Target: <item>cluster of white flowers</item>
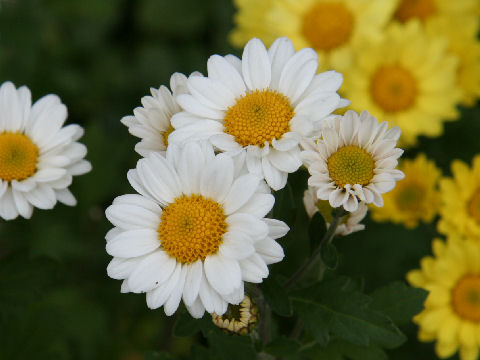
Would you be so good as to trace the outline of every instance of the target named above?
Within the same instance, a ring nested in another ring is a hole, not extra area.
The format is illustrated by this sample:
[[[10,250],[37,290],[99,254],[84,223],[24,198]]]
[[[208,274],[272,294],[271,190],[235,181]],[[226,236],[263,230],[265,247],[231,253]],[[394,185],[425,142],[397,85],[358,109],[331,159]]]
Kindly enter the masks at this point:
[[[171,76],[170,88],[151,89],[151,96],[142,97],[142,107],[135,108],[134,115],[121,119],[132,135],[142,139],[134,148],[143,157],[128,174],[128,181],[138,193],[119,196],[106,211],[107,217],[115,227],[108,232],[106,250],[113,258],[107,269],[110,277],[123,280],[121,292],[146,293],[147,305],[153,309],[163,307],[167,315],[173,314],[182,300],[193,317],[201,317],[205,311],[222,315],[230,304],[238,304],[244,299],[244,282],[259,283],[270,274],[267,265],[281,261],[284,257],[283,248],[275,241],[288,233],[289,227],[281,221],[266,217],[275,204],[275,197],[270,193],[286,186],[288,174],[306,165],[311,175],[304,203],[310,216],[326,202],[329,210],[321,212],[327,218],[332,209],[341,206],[351,213],[336,231],[343,235],[363,229],[360,223],[367,211],[367,202],[382,206],[381,194],[392,189],[402,173],[394,168],[402,150],[395,148],[400,132],[398,128],[387,130],[387,126],[365,112],[359,115],[348,111],[345,116],[335,115],[334,111],[350,103],[337,94],[343,80],[341,74],[331,70],[317,75],[318,60],[316,52],[308,48],[295,52],[292,42],[286,38],[278,38],[268,50],[259,39],[252,39],[245,47],[242,57],[213,55],[207,62],[208,76],[196,72],[187,77],[177,73]]]

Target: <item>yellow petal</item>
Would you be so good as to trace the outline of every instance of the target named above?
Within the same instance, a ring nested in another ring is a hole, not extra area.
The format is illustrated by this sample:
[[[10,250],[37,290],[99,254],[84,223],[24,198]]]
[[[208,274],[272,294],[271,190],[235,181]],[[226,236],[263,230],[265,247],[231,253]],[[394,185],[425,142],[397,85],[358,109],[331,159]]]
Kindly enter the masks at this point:
[[[461,347],[460,350],[460,359],[463,360],[476,360],[478,359],[479,349],[476,347],[468,347],[470,348],[465,347]]]
[[[450,342],[442,342],[438,341],[435,345],[435,350],[439,357],[442,358],[447,358],[451,356],[457,351],[458,345],[458,344],[454,342],[448,343]]]

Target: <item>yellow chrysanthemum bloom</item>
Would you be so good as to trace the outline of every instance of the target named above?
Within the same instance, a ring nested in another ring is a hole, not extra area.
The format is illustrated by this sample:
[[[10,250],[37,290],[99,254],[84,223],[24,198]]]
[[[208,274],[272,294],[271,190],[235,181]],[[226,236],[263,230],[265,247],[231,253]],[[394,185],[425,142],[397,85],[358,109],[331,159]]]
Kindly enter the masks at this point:
[[[394,18],[402,23],[414,19],[420,19],[424,25],[427,33],[433,36],[445,36],[449,41],[449,51],[460,58],[457,81],[463,92],[462,97],[462,103],[468,106],[472,106],[477,98],[480,97],[480,45],[477,38],[480,21],[478,10],[478,0],[401,0],[395,12]]]
[[[297,49],[308,47],[314,48],[319,56],[319,70],[332,69],[340,71],[349,66],[352,60],[351,45],[361,40],[375,41],[379,39],[386,23],[390,20],[397,4],[397,0],[390,1],[376,0],[236,0],[235,4],[239,10],[234,19],[237,26],[231,34],[231,42],[237,46],[242,46],[253,36],[260,37],[267,45],[279,36],[286,36],[290,38]]]
[[[451,166],[453,178],[445,178],[440,181],[441,205],[440,212],[441,218],[438,224],[438,230],[446,235],[459,234],[469,236],[480,237],[480,155],[476,155],[473,160],[473,165],[471,169],[464,162],[457,160],[453,161]]]
[[[421,260],[421,269],[411,271],[407,274],[407,278],[411,285],[423,288],[429,291],[424,310],[412,319],[420,327],[418,337],[420,341],[428,342],[436,340],[435,349],[440,358],[447,358],[451,356],[459,349],[460,360],[476,360],[479,354],[480,338],[480,241],[473,239],[454,236],[449,238],[447,242],[437,239],[433,240],[433,247],[434,257],[428,256]]]
[[[405,146],[415,144],[419,135],[434,137],[443,134],[443,122],[457,119],[459,114],[455,106],[460,99],[461,93],[456,84],[457,57],[446,52],[447,41],[443,38],[429,37],[423,30],[419,22],[414,20],[404,25],[396,23],[389,26],[381,43],[373,46],[357,46],[355,54],[356,62],[354,66],[344,71],[344,83],[343,87],[344,96],[352,102],[351,107],[358,110],[367,108],[375,116],[395,126],[399,126],[402,131],[401,143]]]
[[[421,154],[413,160],[405,160],[400,163],[399,169],[403,171],[406,177],[403,180],[398,182],[396,187],[389,193],[384,196],[384,207],[371,207],[372,216],[375,221],[390,221],[394,223],[402,224],[408,228],[413,228],[417,227],[420,220],[427,223],[432,221],[439,209],[439,196],[437,186],[441,176],[441,172],[432,160],[428,160],[424,154]]]

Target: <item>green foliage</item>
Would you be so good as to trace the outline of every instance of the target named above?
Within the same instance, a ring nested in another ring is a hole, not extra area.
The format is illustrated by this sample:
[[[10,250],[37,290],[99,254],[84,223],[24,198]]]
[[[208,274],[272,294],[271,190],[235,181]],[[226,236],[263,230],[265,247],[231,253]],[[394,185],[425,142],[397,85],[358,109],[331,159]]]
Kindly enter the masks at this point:
[[[310,220],[308,228],[308,233],[310,241],[310,248],[312,252],[320,246],[321,241],[326,231],[326,225],[325,220],[322,215],[317,211]]]
[[[332,334],[340,339],[359,346],[369,346],[374,344],[386,348],[395,348],[405,341],[405,337],[389,318],[380,312],[374,310],[369,306],[372,298],[359,292],[354,284],[348,278],[337,277],[332,279],[326,280],[295,292],[292,296],[293,306],[303,324],[319,344],[323,346],[327,345]]]
[[[287,294],[282,284],[273,276],[271,276],[263,282],[261,288],[266,301],[267,301],[273,311],[279,315],[288,317],[292,315],[292,307],[290,299]]]

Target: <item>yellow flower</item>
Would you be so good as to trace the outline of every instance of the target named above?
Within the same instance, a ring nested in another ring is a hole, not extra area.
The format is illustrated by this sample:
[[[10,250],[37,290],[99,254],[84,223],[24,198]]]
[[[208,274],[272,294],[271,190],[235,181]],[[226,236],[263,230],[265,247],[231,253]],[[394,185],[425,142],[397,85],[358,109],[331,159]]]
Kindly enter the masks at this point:
[[[345,96],[352,102],[351,109],[368,109],[375,116],[393,126],[399,126],[402,131],[401,143],[405,146],[415,144],[419,135],[434,137],[443,134],[443,121],[458,119],[459,114],[455,107],[462,94],[456,84],[457,58],[446,52],[446,39],[427,36],[418,21],[411,21],[404,25],[396,23],[389,26],[381,43],[373,46],[357,46],[355,54],[356,61],[354,66],[344,71],[345,80],[343,88]]]
[[[455,234],[470,236],[480,237],[480,155],[476,155],[473,160],[473,166],[471,169],[464,162],[457,160],[452,162],[451,167],[454,178],[448,178],[442,179],[440,183],[441,195],[441,208],[440,210],[441,218],[438,225],[438,230],[443,233],[448,235]]]
[[[379,221],[393,221],[391,222],[402,224],[408,228],[413,228],[417,227],[420,220],[428,223],[432,221],[438,211],[439,205],[439,197],[437,185],[441,175],[441,171],[436,167],[434,162],[427,159],[424,154],[421,154],[413,160],[405,160],[400,163],[399,169],[404,172],[405,178],[399,182],[392,192],[388,193],[384,196],[384,207],[372,207],[371,211],[374,220]]]
[[[401,0],[395,12],[395,16],[396,20],[403,22],[413,19],[420,19],[424,25],[427,33],[433,36],[445,36],[449,41],[449,46],[448,50],[459,57],[459,66],[457,78],[457,82],[462,90],[462,103],[471,107],[480,95],[480,44],[478,43],[477,36],[480,20],[478,10],[478,0]]]
[[[447,242],[437,239],[433,241],[433,249],[434,257],[428,256],[421,260],[421,269],[411,271],[407,274],[407,278],[411,285],[423,288],[429,291],[424,310],[412,319],[419,326],[418,340],[427,342],[436,340],[435,349],[440,358],[447,358],[451,356],[459,349],[460,360],[476,360],[479,354],[480,340],[480,291],[480,241],[474,239],[451,236]]]
[[[317,51],[321,70],[330,69],[340,70],[349,66],[352,60],[351,45],[361,40],[375,41],[379,39],[385,25],[390,20],[398,0],[390,1],[374,0],[235,0],[238,11],[234,19],[237,27],[231,34],[231,40],[234,45],[241,46],[245,44],[251,36],[257,36],[268,45],[278,36],[287,36],[292,40],[296,48],[312,47]]]

